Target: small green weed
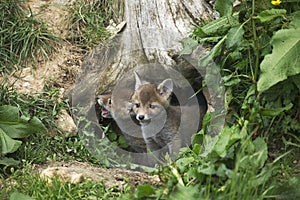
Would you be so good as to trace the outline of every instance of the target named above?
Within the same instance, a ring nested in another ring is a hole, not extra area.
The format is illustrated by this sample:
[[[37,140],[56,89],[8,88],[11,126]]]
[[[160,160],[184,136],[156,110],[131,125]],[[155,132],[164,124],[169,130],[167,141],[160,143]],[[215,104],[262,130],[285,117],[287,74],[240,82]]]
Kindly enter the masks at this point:
[[[100,128],[98,124],[96,125],[91,122],[85,118],[84,117],[79,120],[78,125],[80,131],[78,134],[81,140],[85,146],[89,151],[91,155],[98,159],[99,163],[101,163],[102,166],[107,167],[121,167],[121,168],[125,167],[130,164],[128,159],[124,153],[120,152],[119,151],[120,147],[117,145],[119,145],[118,141],[110,141],[108,137],[104,136]]]

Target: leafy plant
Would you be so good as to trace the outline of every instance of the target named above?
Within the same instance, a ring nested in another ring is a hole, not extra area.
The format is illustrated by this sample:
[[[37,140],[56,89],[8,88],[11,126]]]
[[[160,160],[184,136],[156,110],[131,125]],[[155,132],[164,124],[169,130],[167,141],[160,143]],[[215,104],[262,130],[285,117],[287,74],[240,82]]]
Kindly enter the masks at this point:
[[[270,117],[275,117],[290,111],[295,113],[295,108],[293,105],[297,104],[297,99],[293,93],[299,87],[297,76],[300,72],[298,68],[299,64],[297,49],[299,48],[298,35],[293,35],[298,32],[297,25],[299,22],[298,11],[289,13],[290,9],[274,9],[269,1],[243,1],[239,6],[239,11],[232,14],[220,11],[221,18],[202,26],[196,28],[192,36],[195,39],[199,42],[211,42],[216,43],[208,55],[199,59],[199,67],[206,67],[211,60],[214,60],[216,64],[222,71],[224,84],[228,89],[228,95],[227,103],[232,111],[236,112],[239,117],[243,117],[250,120],[251,124],[266,122],[271,120]],[[265,100],[270,98],[270,93],[274,93],[274,86],[283,81],[287,84],[281,84],[281,91],[289,91],[292,92],[283,96],[277,94],[276,100],[271,102]],[[232,4],[228,1],[218,0],[215,5],[224,3],[228,6]],[[290,100],[282,100],[287,96],[291,96]],[[292,81],[292,85],[286,83]]]
[[[22,194],[23,193],[16,192],[14,192],[10,194],[10,198],[8,199],[13,200],[21,200],[19,199],[24,200],[32,200],[34,199],[30,197],[30,196]]]
[[[283,29],[276,32],[272,38],[271,43],[273,47],[273,52],[265,57],[260,66],[261,70],[261,74],[258,83],[258,91],[262,92],[265,91],[279,82],[286,80],[290,77],[294,75],[298,75],[300,73],[300,69],[299,65],[300,63],[299,59],[299,54],[298,50],[300,47],[300,37],[299,33],[300,29],[292,27],[288,29]]]
[[[20,146],[22,142],[20,140],[16,140],[26,137],[30,134],[37,132],[44,132],[45,128],[41,121],[37,118],[33,116],[34,117],[27,117],[23,115],[20,115],[20,110],[16,107],[10,106],[0,106],[0,135],[1,143],[0,148],[1,152],[0,153],[1,157],[0,164],[5,165],[17,164],[18,161],[4,157],[7,154],[15,152]]]
[[[147,185],[137,188],[135,197],[149,197],[158,196],[163,199],[180,199],[183,197],[190,199],[263,199],[266,195],[265,191],[272,189],[271,178],[275,168],[274,164],[277,160],[272,163],[267,164],[268,152],[267,144],[263,138],[259,137],[253,140],[246,131],[249,123],[245,121],[242,130],[237,126],[230,127],[226,126],[223,130],[219,137],[218,143],[214,146],[210,154],[205,157],[199,157],[201,150],[197,144],[192,149],[188,148],[182,150],[180,157],[175,163],[165,166],[159,173],[161,179],[166,182],[166,187],[154,190]],[[207,134],[197,133],[201,137],[211,137]],[[196,134],[194,140],[198,139]],[[196,144],[198,142],[192,141]]]
[[[62,109],[68,109],[68,101],[65,99],[61,99],[60,95],[58,90],[51,88],[45,88],[45,92],[30,95],[18,94],[13,88],[13,86],[9,86],[5,84],[1,84],[0,95],[0,107],[4,109],[3,114],[5,118],[0,121],[0,125],[4,119],[3,123],[11,129],[7,131],[11,132],[13,127],[4,120],[9,120],[5,113],[7,112],[12,115],[11,121],[14,122],[16,127],[22,126],[22,133],[24,137],[19,139],[15,139],[17,146],[22,142],[17,151],[6,155],[11,159],[5,158],[5,163],[14,165],[18,164],[12,159],[25,160],[29,162],[41,163],[50,160],[67,160],[74,159],[78,160],[87,158],[91,162],[95,162],[92,156],[88,153],[83,144],[78,138],[72,138],[66,139],[60,129],[56,126],[55,122]],[[51,136],[51,132],[55,132],[56,137]],[[46,126],[48,134],[44,131]],[[14,134],[17,132],[13,131],[14,132],[9,134]],[[39,126],[44,128],[38,129]],[[12,110],[15,112],[13,116]],[[11,106],[13,109],[9,110]],[[39,124],[37,121],[38,118]]]
[[[68,109],[68,99],[61,99],[59,90],[52,88],[45,88],[45,92],[36,93],[31,95],[21,94],[16,92],[13,86],[2,80],[0,88],[0,105],[9,105],[14,106],[20,108],[20,112],[21,111],[27,115],[31,115],[35,116],[40,119],[45,126],[50,129],[56,129],[55,120],[60,113],[61,109]]]

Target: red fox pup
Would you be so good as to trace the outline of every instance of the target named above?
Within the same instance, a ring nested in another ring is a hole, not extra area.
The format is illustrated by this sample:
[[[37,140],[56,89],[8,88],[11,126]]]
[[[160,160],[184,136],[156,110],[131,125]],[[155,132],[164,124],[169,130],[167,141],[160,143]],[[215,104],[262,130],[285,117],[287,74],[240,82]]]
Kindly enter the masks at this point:
[[[167,153],[172,156],[174,153],[178,152],[181,146],[181,140],[178,133],[178,129],[180,124],[180,107],[170,106],[170,97],[172,93],[173,89],[173,83],[172,79],[166,79],[158,85],[149,83],[141,80],[138,74],[135,71],[135,91],[131,99],[133,104],[133,111],[136,115],[136,119],[140,122],[141,126],[142,134],[148,149],[155,154],[160,160],[164,154]]]
[[[105,95],[98,95],[97,97],[97,101],[98,103],[101,107],[101,116],[104,118],[112,118],[111,112],[112,102],[111,98],[111,94],[107,94]]]

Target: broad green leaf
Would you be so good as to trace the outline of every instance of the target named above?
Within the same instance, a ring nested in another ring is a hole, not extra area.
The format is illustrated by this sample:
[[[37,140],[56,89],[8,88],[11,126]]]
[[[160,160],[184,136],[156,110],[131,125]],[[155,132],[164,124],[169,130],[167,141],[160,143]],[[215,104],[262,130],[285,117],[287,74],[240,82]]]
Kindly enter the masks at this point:
[[[3,157],[5,158],[1,158],[0,161],[0,165],[11,166],[15,166],[19,164],[21,162],[12,158]]]
[[[214,148],[214,151],[221,157],[225,157],[226,155],[227,146],[229,143],[230,137],[232,133],[231,132],[230,128],[226,126],[227,127],[224,127],[219,136],[218,142],[216,144]]]
[[[262,22],[265,22],[273,20],[273,19],[278,17],[282,17],[286,14],[286,10],[284,9],[271,9],[269,10],[265,10],[258,14],[260,15],[257,16],[253,18],[258,19]]]
[[[9,200],[35,200],[29,196],[22,193],[16,192],[12,192],[14,193],[11,193]]]
[[[230,127],[226,126],[225,126],[221,132],[219,136],[219,138],[215,146],[214,147],[214,151],[221,157],[225,157],[228,149],[234,142],[243,137],[243,135],[239,133],[241,133],[241,132],[237,126]]]
[[[216,175],[220,177],[224,177],[228,176],[226,177],[231,178],[233,173],[233,171],[227,168],[225,164],[222,163],[219,167],[216,172]]]
[[[0,154],[4,154],[11,153],[15,152],[20,146],[22,142],[17,140],[15,140],[11,138],[0,128]]]
[[[195,159],[192,157],[184,157],[186,158],[181,158],[176,161],[176,165],[180,170],[182,173],[185,169],[186,170],[187,165],[188,166],[193,162],[194,162]]]
[[[46,129],[43,124],[38,118],[34,117],[30,118],[23,115],[21,116],[18,108],[13,106],[5,105],[4,106],[0,106],[0,127],[9,137],[14,138],[22,138],[27,136],[35,132],[42,132],[46,130]]]
[[[209,112],[205,113],[205,114],[203,118],[202,127],[202,131],[203,129],[205,134],[207,130],[210,125],[211,120],[212,118],[212,114]]]
[[[237,13],[232,16],[225,16],[220,18],[216,20],[214,20],[205,25],[201,27],[198,27],[194,30],[193,35],[194,37],[199,38],[209,37],[216,36],[220,36],[227,32],[230,28],[236,26],[238,23],[239,25],[238,18],[238,13]]]
[[[204,158],[208,156],[213,150],[215,145],[218,141],[218,137],[214,136],[216,137],[212,137],[209,135],[205,135],[202,145],[201,151],[199,155],[199,156]]]
[[[197,144],[193,143],[192,147],[193,146],[192,152],[193,151],[197,156],[200,152],[201,150],[201,146],[198,142],[198,144],[196,143]],[[202,140],[201,144],[202,144],[203,140]]]
[[[215,4],[215,8],[220,14],[220,16],[228,16],[232,14],[233,4],[233,2],[236,0],[216,0]]]
[[[268,150],[266,142],[262,138],[259,137],[254,140],[255,141],[247,140],[243,141],[247,143],[243,144],[246,145],[246,150],[247,154],[238,161],[239,162],[241,167],[248,170],[250,165],[253,169],[254,170],[261,169],[264,165],[267,159],[268,155]]]
[[[273,48],[272,54],[266,55],[260,66],[261,72],[260,77],[258,81],[258,91],[261,92],[268,90],[268,89],[281,81],[286,80],[289,76],[296,75],[300,73],[300,56],[299,52],[300,46],[300,28],[295,29],[285,29],[277,31],[273,37],[271,41]]]
[[[166,199],[175,200],[198,200],[202,198],[199,198],[199,191],[198,187],[191,184],[190,185],[186,187],[179,185],[177,185],[176,189],[172,192],[170,197]],[[157,197],[156,199],[158,199]]]
[[[296,28],[300,27],[300,11],[295,11],[297,12],[292,13],[292,16],[293,18],[290,24],[291,29],[292,28]]]
[[[192,135],[192,145],[194,146],[198,144],[202,144],[204,139],[204,130],[202,129],[201,131],[197,133]]]
[[[275,109],[262,109],[260,112],[261,115],[266,116],[270,116],[274,117],[277,116],[283,112],[286,111],[290,110],[293,106],[293,105],[291,102],[290,104],[284,107]]]
[[[252,158],[251,160],[257,164],[258,168],[262,168],[264,165],[268,157],[268,150],[266,142],[261,138],[259,137],[253,141],[253,143],[255,147],[255,153],[252,155],[256,158],[254,159]]]
[[[155,191],[154,190],[152,186],[148,184],[144,184],[146,185],[141,185],[137,187],[135,194],[135,196],[137,199],[141,199],[150,195],[154,194]]]
[[[200,57],[199,64],[198,62],[199,67],[207,67],[213,60],[216,56],[220,55],[223,44],[225,42],[226,36],[216,44],[207,55],[201,58]]]
[[[214,164],[209,162],[210,163],[206,163],[199,166],[197,170],[198,172],[206,175],[212,175],[216,173],[215,167]]]
[[[198,41],[195,40],[191,38],[187,38],[183,40],[183,48],[180,53],[180,55],[188,55],[192,53],[194,49],[198,46]]]
[[[227,35],[226,44],[226,45],[228,49],[238,46],[241,42],[243,38],[244,31],[243,29],[243,25],[238,25],[240,26],[236,26],[230,29]]]

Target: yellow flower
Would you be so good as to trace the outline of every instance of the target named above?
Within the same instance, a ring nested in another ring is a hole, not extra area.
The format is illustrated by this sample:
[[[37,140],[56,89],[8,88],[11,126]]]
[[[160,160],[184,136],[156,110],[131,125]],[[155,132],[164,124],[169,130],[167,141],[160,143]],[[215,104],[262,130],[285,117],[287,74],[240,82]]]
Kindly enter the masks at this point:
[[[281,2],[281,0],[272,0],[271,3],[272,4],[276,6],[278,6]]]

